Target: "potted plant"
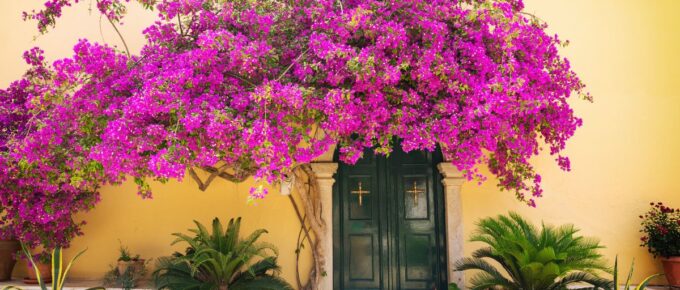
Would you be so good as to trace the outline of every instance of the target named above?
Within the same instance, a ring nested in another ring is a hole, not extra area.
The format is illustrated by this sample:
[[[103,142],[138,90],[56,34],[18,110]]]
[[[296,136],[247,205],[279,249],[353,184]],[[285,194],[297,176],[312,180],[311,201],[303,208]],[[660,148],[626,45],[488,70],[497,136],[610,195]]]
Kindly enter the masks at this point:
[[[57,248],[52,250],[51,254],[46,254],[52,258],[50,267],[48,269],[49,273],[38,267],[41,263],[34,259],[25,244],[20,243],[22,253],[27,260],[29,265],[36,265],[33,270],[34,273],[39,286],[39,290],[49,290],[47,283],[51,283],[51,290],[64,290],[65,282],[72,265],[86,250],[83,250],[77,254],[65,265],[62,254],[62,248]],[[16,290],[23,290],[21,287],[11,286],[6,286],[2,289],[9,290],[11,289]],[[106,290],[102,287],[85,288],[85,290]],[[55,276],[54,279],[51,278],[53,267]],[[49,281],[44,278],[49,275],[50,277]]]
[[[642,227],[641,231],[644,235],[641,239],[641,246],[647,247],[648,251],[656,257],[661,257],[666,277],[671,286],[680,286],[680,209],[676,209],[665,206],[662,202],[650,203],[651,208],[646,214],[639,216],[642,220]]]
[[[103,284],[107,287],[126,289],[132,289],[139,286],[140,281],[145,278],[147,273],[147,269],[145,264],[140,264],[142,266],[138,265],[127,267],[124,273],[120,273],[118,267],[112,267],[105,275],[103,279]]]
[[[131,254],[127,247],[121,245],[119,250],[120,254],[116,265],[111,267],[111,270],[106,273],[103,280],[105,285],[109,287],[113,287],[125,289],[131,289],[138,286],[139,281],[145,277],[147,272],[145,260],[141,259],[139,255],[131,255]]]
[[[36,285],[40,283],[36,269],[40,273],[42,280],[46,283],[50,283],[52,279],[52,275],[51,254],[46,251],[40,251],[36,254],[32,254],[32,257],[27,257],[27,277],[23,278],[24,283]],[[27,252],[23,254],[25,256],[29,253]],[[35,266],[33,265],[35,262]]]
[[[20,245],[18,241],[9,237],[4,239],[0,239],[0,281],[6,281],[11,280],[11,275],[13,271],[14,267],[16,263],[16,254],[20,249]]]
[[[133,268],[141,269],[144,267],[145,261],[144,259],[140,259],[140,255],[132,255],[127,247],[121,245],[119,250],[120,254],[117,263],[117,270],[119,275],[123,275],[127,272],[129,268]]]

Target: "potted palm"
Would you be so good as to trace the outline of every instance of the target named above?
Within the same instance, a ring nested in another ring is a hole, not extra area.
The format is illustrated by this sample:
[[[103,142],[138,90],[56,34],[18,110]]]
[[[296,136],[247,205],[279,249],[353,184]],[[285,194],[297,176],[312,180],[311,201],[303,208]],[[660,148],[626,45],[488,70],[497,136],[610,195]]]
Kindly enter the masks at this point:
[[[642,227],[641,231],[644,235],[641,239],[641,246],[646,247],[650,253],[656,257],[660,257],[662,262],[665,274],[668,281],[671,286],[680,286],[680,209],[675,209],[667,206],[660,202],[656,203],[650,203],[651,208],[646,214],[639,216],[642,220]]]
[[[258,242],[259,237],[268,232],[262,229],[256,231],[246,236],[240,236],[241,218],[231,219],[225,229],[219,219],[215,218],[211,229],[195,221],[197,228],[190,231],[195,235],[191,236],[179,233],[174,234],[177,238],[174,243],[186,243],[188,246],[185,253],[176,253],[172,256],[158,259],[157,269],[153,274],[156,288],[160,290],[185,289],[219,290],[244,289],[293,290],[291,285],[278,276],[280,268],[277,262],[278,252],[274,246],[267,243]]]
[[[472,270],[477,273],[470,279],[470,289],[501,289],[514,290],[531,289],[552,290],[567,289],[570,285],[589,284],[595,289],[612,289],[613,282],[599,276],[599,273],[605,273],[610,271],[599,252],[602,247],[598,241],[577,235],[578,231],[572,224],[556,227],[543,224],[538,228],[519,215],[512,212],[508,215],[503,215],[493,218],[486,218],[479,221],[477,231],[471,236],[471,241],[483,242],[486,246],[474,252],[471,257],[458,260],[455,265],[456,271],[465,271]]]

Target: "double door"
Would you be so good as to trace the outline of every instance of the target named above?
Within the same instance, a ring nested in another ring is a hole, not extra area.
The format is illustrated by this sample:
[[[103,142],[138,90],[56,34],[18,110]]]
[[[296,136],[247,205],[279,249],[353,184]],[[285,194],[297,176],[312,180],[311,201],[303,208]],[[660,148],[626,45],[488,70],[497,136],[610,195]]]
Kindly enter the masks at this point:
[[[441,177],[435,166],[442,161],[441,153],[418,151],[406,153],[396,148],[388,157],[375,155],[369,149],[357,164],[349,166],[341,164],[336,177],[333,200],[334,244],[334,289],[350,290],[359,289],[382,289],[386,290],[407,289],[419,290],[423,289],[446,289],[446,258],[444,204]]]

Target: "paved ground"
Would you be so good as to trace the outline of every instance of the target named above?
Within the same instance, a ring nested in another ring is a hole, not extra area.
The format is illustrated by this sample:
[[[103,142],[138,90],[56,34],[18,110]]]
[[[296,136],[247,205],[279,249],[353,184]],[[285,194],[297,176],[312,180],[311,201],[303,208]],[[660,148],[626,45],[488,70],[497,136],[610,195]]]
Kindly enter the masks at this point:
[[[102,286],[101,281],[86,281],[82,280],[78,281],[69,281],[64,288],[64,290],[84,290],[88,288],[97,287]],[[14,280],[16,281],[0,282],[0,290],[8,286],[15,286],[20,288],[24,290],[40,290],[40,287],[37,285],[29,285],[25,284],[19,280]],[[665,286],[651,286],[646,288],[649,290],[680,290],[680,288],[676,288]],[[136,288],[134,289],[147,290],[152,290],[154,287],[146,287],[142,286],[142,288]],[[107,288],[107,290],[121,290],[123,289],[117,288]],[[579,289],[578,287],[574,287],[575,290]]]
[[[84,290],[88,288],[97,287],[103,286],[100,280],[94,281],[89,281],[79,280],[67,282],[63,290]],[[40,287],[37,285],[28,285],[24,283],[20,280],[13,280],[15,281],[0,282],[0,290],[8,286],[15,286],[20,288],[24,290],[40,290]],[[148,290],[154,289],[151,287],[144,287],[135,289]],[[111,288],[107,287],[106,290],[123,290],[119,288]],[[51,288],[51,285],[48,285],[48,288]]]

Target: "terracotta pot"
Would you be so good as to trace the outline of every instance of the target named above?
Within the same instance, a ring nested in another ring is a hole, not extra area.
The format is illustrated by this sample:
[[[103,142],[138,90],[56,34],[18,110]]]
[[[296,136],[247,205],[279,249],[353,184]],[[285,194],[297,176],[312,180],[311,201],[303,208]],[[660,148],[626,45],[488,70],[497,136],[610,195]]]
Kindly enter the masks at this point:
[[[671,257],[667,258],[661,258],[664,269],[665,275],[668,281],[670,286],[680,286],[680,257]]]
[[[0,240],[0,281],[6,281],[11,280],[11,275],[14,267],[16,263],[15,254],[20,250],[20,245],[18,241],[14,240]]]
[[[145,261],[144,259],[138,259],[140,260],[128,261],[118,261],[117,264],[118,273],[122,275],[131,267],[136,269],[132,269],[132,271],[139,270],[141,270],[144,265]]]
[[[37,263],[37,267],[40,273],[42,280],[46,283],[50,283],[52,280],[52,268],[50,263]],[[23,280],[27,284],[36,284],[38,283],[37,279],[37,275],[33,267],[29,265],[31,263],[27,263],[27,277]]]

